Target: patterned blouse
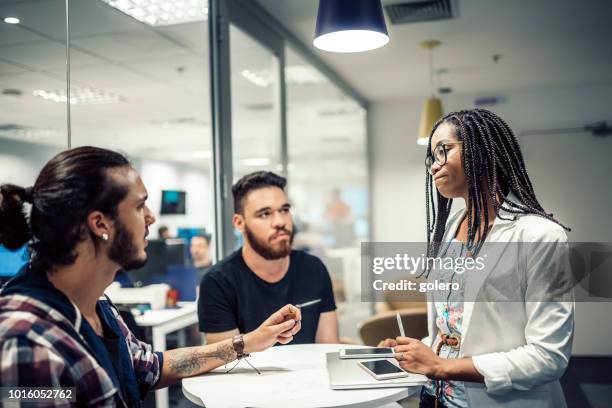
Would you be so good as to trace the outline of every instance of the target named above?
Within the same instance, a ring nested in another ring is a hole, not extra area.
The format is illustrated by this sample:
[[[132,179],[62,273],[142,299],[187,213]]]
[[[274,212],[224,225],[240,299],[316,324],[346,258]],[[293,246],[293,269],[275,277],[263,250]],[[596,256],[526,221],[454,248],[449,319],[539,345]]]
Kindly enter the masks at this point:
[[[463,292],[464,286],[463,275],[452,270],[445,270],[433,269],[428,279],[449,283],[457,282],[460,286],[460,290],[438,291],[433,292],[433,297],[436,313],[435,319],[437,328],[440,333],[449,335],[455,333],[461,338],[462,331],[463,301],[464,297]],[[463,381],[438,381],[441,386],[441,401],[446,407],[461,408],[468,408]],[[450,243],[443,244],[439,257],[444,258],[462,257],[466,255],[467,250],[461,241],[453,239]],[[443,358],[459,358],[459,348],[455,348],[448,345],[443,345],[439,355]],[[424,391],[431,396],[436,396],[436,381],[430,379],[424,386]],[[438,334],[432,348],[436,350],[441,339]]]

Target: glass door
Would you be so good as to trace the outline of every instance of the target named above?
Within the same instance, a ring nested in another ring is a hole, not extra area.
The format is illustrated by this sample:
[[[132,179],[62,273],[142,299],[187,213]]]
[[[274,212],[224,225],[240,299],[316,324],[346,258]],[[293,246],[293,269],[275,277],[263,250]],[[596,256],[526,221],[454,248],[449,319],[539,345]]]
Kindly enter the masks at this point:
[[[246,174],[260,170],[268,170],[286,176],[286,141],[284,104],[284,78],[282,74],[284,65],[284,48],[282,38],[266,25],[258,14],[258,9],[249,2],[242,0],[210,0],[212,15],[219,17],[212,21],[211,36],[219,45],[211,59],[212,68],[213,99],[217,98],[218,102],[213,110],[213,120],[217,205],[217,219],[223,238],[219,256],[225,256],[242,245],[240,234],[234,230],[231,220],[233,213],[233,200],[231,189],[233,183]]]

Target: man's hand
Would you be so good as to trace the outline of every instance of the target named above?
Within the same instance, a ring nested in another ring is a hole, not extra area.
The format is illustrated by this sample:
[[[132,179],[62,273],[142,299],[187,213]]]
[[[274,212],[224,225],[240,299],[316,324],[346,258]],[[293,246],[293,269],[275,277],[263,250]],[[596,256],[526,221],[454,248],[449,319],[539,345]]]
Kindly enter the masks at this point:
[[[407,337],[396,337],[396,345],[394,349],[396,359],[399,363],[401,368],[407,371],[424,375],[430,378],[439,379],[443,377],[443,368],[445,360],[436,355],[431,348],[422,343],[420,340]]]
[[[282,344],[286,344],[292,341],[294,336],[301,328],[301,313],[300,309],[290,304],[288,304],[273,314],[265,321],[261,324],[259,328],[249,333],[244,336],[245,348],[245,353],[257,352],[262,351],[272,346],[278,342]]]
[[[232,340],[228,338],[217,343],[203,346],[183,348],[163,352],[163,362],[161,378],[156,387],[158,389],[171,385],[184,378],[204,373],[235,360],[237,356],[233,346]],[[301,329],[301,311],[293,305],[288,305],[273,314],[257,329],[243,336],[245,345],[244,352],[248,353],[262,351],[279,342],[285,344],[293,340],[293,336]]]

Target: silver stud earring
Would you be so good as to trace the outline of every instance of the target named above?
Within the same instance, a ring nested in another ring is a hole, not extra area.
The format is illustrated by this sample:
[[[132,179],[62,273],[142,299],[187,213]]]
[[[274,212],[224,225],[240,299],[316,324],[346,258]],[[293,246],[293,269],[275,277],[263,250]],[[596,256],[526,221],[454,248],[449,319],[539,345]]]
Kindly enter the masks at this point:
[[[101,237],[104,241],[108,241],[109,237],[110,236],[106,233],[103,233]]]

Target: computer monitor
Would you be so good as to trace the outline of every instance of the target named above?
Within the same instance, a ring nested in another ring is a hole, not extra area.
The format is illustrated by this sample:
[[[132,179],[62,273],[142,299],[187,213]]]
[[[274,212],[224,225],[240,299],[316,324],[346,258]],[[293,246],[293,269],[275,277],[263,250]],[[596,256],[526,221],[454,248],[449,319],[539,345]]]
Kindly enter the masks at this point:
[[[186,192],[182,191],[168,190],[162,190],[162,198],[161,209],[160,214],[164,215],[177,214],[186,214]]]
[[[183,239],[188,246],[192,240],[190,239],[194,237],[194,236],[203,235],[207,235],[208,233],[205,228],[198,228],[194,227],[192,228],[178,228],[177,233],[177,237]]]
[[[165,240],[161,239],[150,239],[146,248],[147,258],[147,262],[142,268],[134,270],[127,271],[128,277],[134,282],[140,282],[143,284],[147,284],[151,279],[151,277],[165,275],[167,266],[167,257]]]
[[[167,265],[185,266],[187,258],[187,246],[185,240],[179,238],[179,239],[165,239],[167,256],[166,261]]]
[[[185,266],[186,262],[186,246],[182,239],[150,239],[146,249],[147,257],[147,262],[142,268],[135,270],[127,271],[127,276],[135,283],[139,282],[144,285],[148,284],[153,281],[157,277],[162,277],[167,275],[169,265]]]
[[[0,278],[9,278],[15,275],[29,260],[29,254],[27,245],[13,251],[8,249],[1,245],[0,246]]]

